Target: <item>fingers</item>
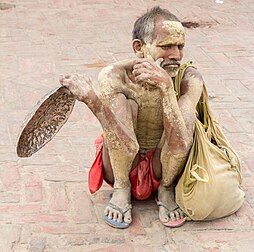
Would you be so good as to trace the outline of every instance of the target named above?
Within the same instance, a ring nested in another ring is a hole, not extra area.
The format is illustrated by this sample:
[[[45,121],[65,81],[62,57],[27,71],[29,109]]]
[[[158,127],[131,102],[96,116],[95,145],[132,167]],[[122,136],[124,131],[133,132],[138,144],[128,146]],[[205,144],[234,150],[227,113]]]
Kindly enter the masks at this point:
[[[92,82],[90,78],[83,74],[84,75],[78,74],[71,74],[73,75],[67,74],[69,75],[61,76],[60,76],[59,80],[60,84],[64,86],[68,86],[71,83],[75,83],[82,82],[80,83],[84,82],[88,84],[88,85],[92,85]]]
[[[160,70],[157,65],[156,68],[152,65],[142,63],[143,66],[139,67],[137,67],[133,70],[133,74],[135,78],[136,83],[146,83],[151,85],[156,86],[166,81],[166,77],[168,77],[161,71],[165,71],[161,68]]]
[[[90,78],[85,75],[84,77],[83,75],[83,77],[87,84],[88,83],[90,85],[92,85],[92,82]]]
[[[146,71],[147,70],[154,71],[156,69],[157,65],[155,65],[155,62],[147,61],[143,61],[145,62],[139,62],[133,66],[133,71],[138,70]]]
[[[66,88],[70,91],[72,95],[74,95],[76,99],[81,101],[85,101],[90,91],[93,91],[92,83],[90,79],[85,75],[75,74],[71,74],[73,75],[67,75],[59,79],[61,85]]]
[[[152,75],[148,73],[142,73],[136,76],[135,77],[135,81],[138,83],[144,83],[142,82],[150,83],[151,81],[151,79]]]
[[[164,59],[160,58],[155,62],[150,60],[145,59],[147,60],[142,59],[141,61],[140,59],[136,61],[136,63],[133,67],[133,71],[132,71],[134,76],[136,77],[144,73],[144,74],[149,75],[149,74],[152,75],[154,74],[156,70],[160,70],[157,68],[163,69],[160,66],[160,65],[163,60]],[[136,80],[137,82],[137,79]]]
[[[138,83],[139,82],[141,78],[142,80],[147,77],[153,75],[153,74],[155,70],[154,66],[154,62],[143,61],[134,65],[133,70],[132,72],[135,77],[135,79]]]
[[[165,60],[163,58],[159,58],[155,61],[147,59],[138,59],[134,61],[134,64],[133,69],[142,68],[147,68],[152,69],[155,67],[153,66],[161,67],[161,63]]]
[[[149,74],[149,73],[152,74],[152,71],[150,69],[144,68],[137,68],[132,71],[134,72],[132,72],[135,77],[139,76],[139,75],[144,73]]]
[[[60,84],[64,87],[69,88],[70,84],[71,86],[72,80],[68,74],[67,76],[61,77],[59,80]]]
[[[140,58],[133,60],[133,66],[137,64],[140,64],[146,62],[155,62],[152,60],[150,60],[146,58]]]
[[[59,77],[59,81],[62,86],[64,78],[62,75]]]
[[[144,68],[145,69],[153,69],[153,65],[151,65],[155,63],[149,62],[145,61],[147,62],[141,62],[134,65],[133,67],[134,71],[136,69]]]
[[[59,80],[60,84],[64,86],[64,84],[67,82],[65,81],[69,81],[71,78],[71,76],[70,75],[66,75],[64,76],[60,76]]]
[[[165,60],[162,58],[160,58],[155,61],[155,62],[158,67],[161,67],[161,63]]]

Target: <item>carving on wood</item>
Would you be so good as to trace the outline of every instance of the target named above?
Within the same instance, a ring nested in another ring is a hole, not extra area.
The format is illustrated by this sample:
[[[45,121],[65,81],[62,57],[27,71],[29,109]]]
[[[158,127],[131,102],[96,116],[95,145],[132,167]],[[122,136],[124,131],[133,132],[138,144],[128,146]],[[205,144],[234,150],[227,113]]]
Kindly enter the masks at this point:
[[[17,146],[17,153],[19,157],[28,157],[32,155],[40,149],[53,138],[60,129],[65,123],[68,119],[73,109],[75,102],[75,98],[68,89],[62,87],[55,90],[48,95],[44,96],[39,102],[36,111],[31,113],[29,117],[30,119],[24,128],[19,138]]]

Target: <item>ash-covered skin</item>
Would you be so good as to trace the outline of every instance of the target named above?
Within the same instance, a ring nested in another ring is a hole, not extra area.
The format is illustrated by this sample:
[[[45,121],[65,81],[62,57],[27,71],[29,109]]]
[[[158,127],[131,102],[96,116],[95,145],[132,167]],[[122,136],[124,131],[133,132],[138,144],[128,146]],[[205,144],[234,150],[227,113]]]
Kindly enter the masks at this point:
[[[99,75],[100,89],[99,96],[95,93],[89,80],[83,78],[80,82],[70,77],[61,79],[62,85],[66,86],[80,100],[85,102],[101,123],[105,136],[103,155],[104,175],[106,179],[114,184],[114,191],[110,202],[124,209],[131,201],[131,192],[129,174],[137,163],[137,155],[139,151],[144,153],[156,148],[153,164],[155,176],[162,179],[158,192],[158,199],[172,211],[166,211],[164,207],[159,206],[159,217],[162,222],[179,219],[182,214],[175,203],[172,183],[183,168],[192,140],[195,116],[195,107],[200,97],[202,89],[202,78],[194,68],[188,68],[181,83],[181,98],[177,101],[173,85],[172,77],[176,76],[180,66],[180,62],[183,56],[184,38],[184,31],[181,23],[160,18],[155,23],[155,36],[151,43],[143,44],[140,48],[133,46],[137,55],[143,55],[143,59],[129,60],[115,63],[103,69]],[[123,215],[118,211],[109,206],[105,208],[105,213],[110,218],[119,222],[123,220],[128,223],[132,222],[131,209]]]
[[[185,39],[184,28],[180,22],[165,20],[162,18],[157,21],[155,29],[158,31],[155,38],[152,43],[148,43],[143,45],[142,49],[144,52],[144,58],[155,60],[162,56],[163,59],[160,65],[164,70],[168,72],[171,78],[172,77],[176,76],[180,66],[180,60],[177,59],[182,59],[183,55],[183,49],[185,45]],[[175,49],[176,45],[179,49],[179,55],[176,55],[176,57],[164,58],[163,56],[165,51],[169,51],[171,50],[170,54],[172,55],[176,54]]]
[[[175,21],[171,21],[165,20],[163,23],[162,28],[167,31],[170,36],[168,42],[172,44],[184,44],[185,40],[184,28],[182,24],[179,22]]]

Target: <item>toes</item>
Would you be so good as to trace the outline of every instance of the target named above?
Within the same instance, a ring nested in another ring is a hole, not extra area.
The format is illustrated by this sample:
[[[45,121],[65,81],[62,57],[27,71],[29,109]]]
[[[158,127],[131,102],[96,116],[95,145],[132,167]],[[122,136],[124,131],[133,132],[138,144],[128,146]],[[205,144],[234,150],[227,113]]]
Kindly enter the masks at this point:
[[[125,213],[124,216],[124,221],[125,223],[129,223],[129,225],[132,221],[131,212],[129,211]]]
[[[118,222],[122,222],[123,218],[122,212],[121,214],[119,211],[118,216],[116,221]]]
[[[174,213],[176,221],[177,220],[181,219],[180,218],[180,214],[179,211],[175,211]]]
[[[109,211],[108,216],[108,218],[112,220],[113,218],[113,212],[111,211]]]
[[[104,211],[104,215],[108,216],[109,212],[109,210],[107,206],[106,209]]]
[[[160,208],[159,211],[159,218],[161,222],[166,223],[169,221],[176,221],[182,219],[184,216],[181,210],[180,209],[170,212],[168,212],[164,209],[166,208]]]
[[[113,219],[112,220],[116,222],[118,218],[118,212],[114,212],[113,215]]]
[[[175,213],[176,212],[170,212],[169,214],[171,221],[175,221],[176,220]]]
[[[104,211],[104,215],[107,216],[108,216],[108,218],[114,221],[118,222],[122,222],[123,220],[123,214],[115,210],[110,208],[111,207],[106,207],[106,209]],[[124,220],[125,222],[129,223],[131,222],[131,218],[130,221],[130,222],[125,221],[125,218]],[[128,217],[127,215],[126,218],[129,218],[130,216]]]
[[[169,217],[167,213],[167,210],[166,212],[164,207],[159,207],[159,217],[160,221],[165,223],[169,221]]]
[[[106,209],[104,211],[104,215],[107,216],[109,217],[107,218],[114,220],[115,218],[115,213],[110,207],[106,207]]]
[[[169,213],[169,218],[170,216],[171,221],[176,221],[177,219],[177,221],[183,218],[184,218],[183,212],[179,209],[177,210],[176,210],[172,212]]]
[[[171,219],[167,216],[163,216],[165,217],[160,217],[161,222],[166,223]]]
[[[108,214],[108,219],[112,219],[112,225],[115,225],[114,221],[119,223],[126,222],[119,226],[126,227],[129,225],[125,225],[132,222],[131,213],[131,208],[130,201],[131,193],[130,188],[125,188],[127,189],[115,189],[113,194],[110,198],[109,204],[106,208],[107,210],[107,207],[109,211]],[[89,88],[89,82],[90,80],[84,75],[82,78],[81,82],[86,82],[86,84],[84,88],[85,89],[86,89],[88,93],[92,88],[93,87]],[[126,211],[125,213],[125,209],[129,209]]]

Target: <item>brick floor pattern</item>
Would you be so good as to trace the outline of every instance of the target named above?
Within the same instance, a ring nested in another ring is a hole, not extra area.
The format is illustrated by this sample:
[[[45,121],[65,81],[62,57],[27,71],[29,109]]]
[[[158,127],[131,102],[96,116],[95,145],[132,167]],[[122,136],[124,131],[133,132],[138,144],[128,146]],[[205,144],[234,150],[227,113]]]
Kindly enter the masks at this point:
[[[211,0],[182,1],[128,0],[13,0],[0,2],[0,191],[0,250],[4,252],[13,251],[43,251],[47,252],[56,251],[131,251],[211,251],[254,251],[254,139],[253,134],[254,102],[254,1],[226,0],[222,3]],[[233,216],[210,222],[190,222],[178,229],[168,229],[162,226],[158,220],[158,211],[153,199],[141,202],[133,201],[133,224],[126,230],[113,229],[104,223],[102,217],[104,206],[112,189],[106,185],[95,195],[90,195],[87,185],[87,175],[94,156],[94,139],[101,131],[101,127],[84,104],[77,103],[69,120],[53,140],[31,158],[21,159],[16,156],[16,143],[25,118],[40,98],[49,91],[59,86],[59,76],[71,73],[85,73],[91,77],[97,90],[97,75],[103,66],[116,61],[134,57],[131,46],[131,36],[132,26],[137,17],[153,5],[159,5],[168,9],[184,21],[198,22],[201,26],[194,29],[186,29],[186,45],[184,61],[193,60],[206,81],[212,107],[224,131],[241,158],[244,179],[243,186],[246,193],[246,199],[242,208]]]

